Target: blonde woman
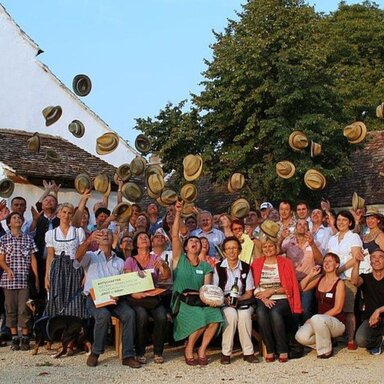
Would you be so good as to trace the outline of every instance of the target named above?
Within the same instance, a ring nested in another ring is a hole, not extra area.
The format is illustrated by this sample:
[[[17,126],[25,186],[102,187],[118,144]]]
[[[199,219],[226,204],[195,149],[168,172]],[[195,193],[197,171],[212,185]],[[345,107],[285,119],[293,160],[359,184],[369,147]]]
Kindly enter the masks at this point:
[[[50,316],[59,315],[70,315],[82,318],[87,317],[83,295],[81,295],[83,274],[83,268],[74,268],[73,263],[77,249],[85,240],[85,231],[81,228],[77,228],[71,225],[71,220],[74,213],[74,208],[72,204],[68,203],[64,203],[60,205],[57,216],[60,220],[60,224],[57,228],[47,231],[45,238],[47,249],[45,287],[48,292],[47,314]]]

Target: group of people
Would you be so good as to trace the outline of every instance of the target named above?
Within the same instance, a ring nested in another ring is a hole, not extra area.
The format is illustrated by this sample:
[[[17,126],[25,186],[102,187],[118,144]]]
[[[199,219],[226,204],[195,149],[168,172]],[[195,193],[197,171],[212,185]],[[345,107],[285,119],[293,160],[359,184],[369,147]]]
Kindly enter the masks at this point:
[[[46,300],[46,315],[51,316],[70,315],[85,319],[94,318],[92,350],[86,365],[94,367],[105,348],[105,336],[110,326],[111,316],[118,317],[122,324],[122,364],[137,369],[147,362],[146,349],[149,339],[153,341],[154,363],[164,363],[164,345],[168,338],[168,326],[172,324],[174,342],[183,341],[185,363],[191,366],[208,364],[207,349],[213,339],[221,337],[221,364],[230,364],[237,331],[245,363],[256,363],[261,360],[254,352],[253,336],[254,330],[260,334],[266,349],[265,362],[284,361],[303,356],[303,345],[316,349],[318,359],[332,357],[335,339],[346,334],[346,346],[350,351],[363,346],[373,355],[380,355],[384,331],[384,246],[383,217],[375,207],[333,212],[327,200],[311,211],[307,203],[301,200],[294,206],[288,201],[281,201],[275,209],[271,202],[265,202],[241,219],[225,214],[215,214],[197,209],[185,215],[182,200],[167,207],[164,217],[160,217],[159,207],[151,202],[143,212],[137,203],[130,206],[130,214],[122,219],[117,212],[108,210],[108,194],[92,208],[96,224],[90,225],[90,212],[87,207],[90,191],[83,193],[77,207],[65,202],[59,204],[57,200],[59,188],[54,182],[47,182],[41,200],[31,210],[32,220],[25,220],[26,201],[22,196],[13,197],[9,210],[3,200],[0,204],[0,238],[0,258],[2,298],[0,309],[6,321],[1,330],[1,343],[5,344],[5,335],[9,332],[12,350],[26,350],[30,349],[31,315],[25,303],[30,297]],[[150,271],[155,287],[163,288],[158,296],[148,296],[145,291],[114,298],[115,304],[102,307],[96,306],[91,294],[93,280],[126,273]],[[220,307],[208,305],[199,299],[199,289],[207,285],[219,286],[224,293],[224,305]],[[117,199],[122,200],[120,182]],[[148,324],[153,318],[153,329]],[[237,294],[233,301],[234,286]]]

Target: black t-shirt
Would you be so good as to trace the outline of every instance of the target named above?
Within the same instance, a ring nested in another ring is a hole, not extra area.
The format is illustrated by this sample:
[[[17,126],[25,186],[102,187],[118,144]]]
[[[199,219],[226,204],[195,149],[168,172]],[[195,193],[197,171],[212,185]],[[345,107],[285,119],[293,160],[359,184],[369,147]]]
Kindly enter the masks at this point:
[[[363,313],[363,318],[368,319],[376,309],[384,305],[384,278],[378,281],[373,277],[372,272],[368,274],[361,274],[360,276],[363,280],[361,287],[363,293],[365,306],[365,310]]]

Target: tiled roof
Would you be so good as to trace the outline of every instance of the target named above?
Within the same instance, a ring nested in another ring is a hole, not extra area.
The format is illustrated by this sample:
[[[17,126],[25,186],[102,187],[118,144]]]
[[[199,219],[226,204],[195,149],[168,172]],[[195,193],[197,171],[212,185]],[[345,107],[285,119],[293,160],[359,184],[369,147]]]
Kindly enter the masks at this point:
[[[85,172],[94,177],[98,174],[103,173],[107,174],[112,180],[116,168],[108,163],[65,140],[60,137],[42,134],[39,134],[41,141],[41,147],[39,153],[31,153],[27,148],[27,141],[32,135],[32,133],[23,131],[7,129],[0,129],[0,161],[15,171],[15,175],[23,177],[32,183],[38,182],[40,185],[42,179],[46,179],[59,180],[64,187],[73,187],[73,182],[77,174]],[[47,149],[55,150],[57,154],[61,156],[61,161],[57,163],[48,162],[45,158],[45,154]]]
[[[329,191],[329,196],[333,206],[337,207],[350,206],[353,192],[364,198],[367,205],[375,204],[373,205],[384,204],[384,177],[380,176],[380,172],[384,173],[384,131],[373,131],[368,134],[364,147],[354,152],[351,158],[351,164],[352,172],[348,174],[340,181],[330,186]]]

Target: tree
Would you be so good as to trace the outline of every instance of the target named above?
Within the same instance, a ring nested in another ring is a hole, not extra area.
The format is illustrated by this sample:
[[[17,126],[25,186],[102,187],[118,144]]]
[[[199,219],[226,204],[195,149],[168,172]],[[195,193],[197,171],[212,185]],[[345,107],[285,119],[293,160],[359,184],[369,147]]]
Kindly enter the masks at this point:
[[[242,172],[246,177],[248,187],[243,194],[258,199],[295,199],[299,197],[318,202],[320,192],[312,192],[304,185],[303,175],[310,168],[315,168],[323,172],[328,181],[337,180],[349,171],[349,155],[356,146],[351,146],[343,136],[343,127],[372,102],[367,96],[369,87],[381,79],[377,66],[382,60],[381,55],[383,50],[379,44],[364,51],[367,36],[372,37],[372,33],[365,33],[363,38],[344,31],[350,23],[361,20],[362,14],[370,18],[363,24],[380,36],[383,28],[381,11],[370,3],[365,3],[356,10],[342,3],[338,11],[328,16],[320,14],[301,0],[251,0],[244,5],[238,21],[229,20],[228,25],[223,33],[214,33],[216,41],[212,46],[213,61],[206,61],[207,69],[204,73],[203,90],[199,95],[193,95],[192,121],[186,125],[182,117],[190,117],[188,113],[177,114],[181,119],[175,135],[175,127],[166,122],[171,111],[168,105],[159,121],[147,120],[145,125],[139,119],[139,127],[152,136],[163,152],[163,159],[169,167],[179,168],[185,154],[200,152],[205,160],[205,173],[212,181],[225,183],[232,172]],[[307,150],[295,152],[288,146],[288,137],[293,130],[303,130],[309,139],[322,144],[323,150],[322,155],[312,159]],[[287,181],[278,177],[275,171],[276,162],[290,159],[296,166],[296,175]],[[370,59],[369,54],[375,47],[374,62],[369,68],[369,74],[362,76],[362,69]],[[348,56],[354,66],[345,57],[346,52],[359,52],[363,60],[353,60],[357,56]],[[369,81],[369,86],[365,86],[356,80],[358,76]],[[344,48],[344,54],[337,51],[339,46]],[[350,11],[355,16],[349,21]],[[360,92],[356,94],[357,85]]]

